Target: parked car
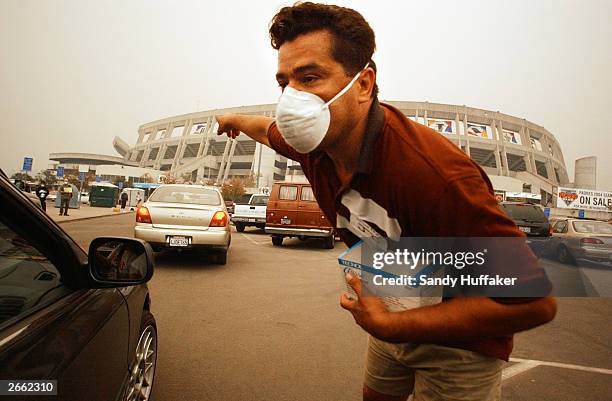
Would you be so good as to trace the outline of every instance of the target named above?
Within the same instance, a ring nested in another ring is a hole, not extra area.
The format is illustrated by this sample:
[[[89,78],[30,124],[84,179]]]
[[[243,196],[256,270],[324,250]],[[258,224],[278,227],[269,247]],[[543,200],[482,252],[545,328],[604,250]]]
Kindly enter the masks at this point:
[[[251,196],[246,204],[235,204],[233,214],[230,220],[235,224],[237,232],[243,232],[247,226],[254,226],[261,229],[264,229],[266,224],[266,211],[269,199],[269,195],[255,194]]]
[[[501,202],[500,206],[509,217],[514,221],[517,226],[527,237],[527,241],[534,252],[540,256],[547,248],[547,243],[552,234],[552,228],[548,218],[540,206],[531,203],[509,202]]]
[[[322,239],[324,247],[328,249],[333,249],[335,244],[335,232],[330,222],[324,215],[316,201],[310,183],[303,183],[282,182],[273,184],[267,210],[265,232],[271,234],[273,246],[281,246],[285,237],[297,237],[302,240],[309,238],[315,238]]]
[[[89,202],[89,193],[87,192],[81,192],[80,195],[80,202],[83,204],[88,204]]]
[[[136,212],[136,221],[134,236],[148,242],[156,252],[165,249],[187,249],[196,248],[213,250],[218,264],[226,265],[227,255],[231,240],[231,235],[227,210],[221,194],[217,188],[198,185],[166,184],[160,186],[150,195],[148,199]]]
[[[51,191],[48,195],[46,199],[47,202],[55,203],[57,196],[57,191]]]
[[[47,215],[29,202],[25,195],[12,186],[6,177],[0,173],[0,201],[3,206],[0,210],[0,380],[58,380],[58,394],[42,398],[67,401],[78,400],[96,401],[150,399],[156,365],[157,335],[155,319],[151,312],[150,294],[145,283],[153,276],[153,254],[151,248],[142,241],[133,239],[104,237],[93,240],[87,254]],[[6,398],[12,400],[25,399],[16,395]]]
[[[612,225],[602,221],[568,218],[557,220],[554,224],[552,238],[548,247],[549,253],[557,257],[560,262],[568,264],[598,264],[612,267]]]

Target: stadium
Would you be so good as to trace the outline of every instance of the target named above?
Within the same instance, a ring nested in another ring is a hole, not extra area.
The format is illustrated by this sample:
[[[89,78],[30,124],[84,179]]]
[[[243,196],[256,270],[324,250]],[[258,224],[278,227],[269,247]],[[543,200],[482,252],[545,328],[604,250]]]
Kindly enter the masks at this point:
[[[388,103],[400,109],[408,118],[430,127],[448,138],[481,166],[490,177],[496,190],[533,193],[541,196],[543,205],[551,202],[555,187],[567,185],[569,180],[561,147],[553,135],[544,128],[524,119],[493,111],[463,106],[424,102],[390,101]],[[192,181],[209,180],[221,182],[235,176],[256,178],[259,186],[269,186],[275,181],[288,179],[301,173],[300,166],[243,135],[233,140],[216,135],[215,116],[229,113],[274,116],[276,104],[268,104],[206,111],[170,117],[147,123],[139,127],[137,142],[132,146],[116,136],[113,145],[127,165],[163,171],[178,177],[190,173]]]
[[[138,182],[138,175],[145,171],[151,176],[170,175],[177,178],[188,177],[190,181],[221,183],[232,177],[254,177],[257,187],[270,187],[274,181],[303,178],[300,165],[242,135],[234,139],[216,135],[215,116],[230,113],[238,113],[274,117],[276,104],[267,104],[205,111],[169,117],[147,123],[139,127],[136,143],[132,146],[119,137],[114,137],[113,146],[121,157],[81,153],[51,153],[50,159],[65,165],[87,164],[106,180],[114,180],[114,176],[131,175],[133,182]],[[464,106],[432,103],[428,102],[388,101],[412,120],[430,127],[447,138],[474,160],[487,172],[496,190],[503,194],[510,193],[530,194],[544,205],[551,205],[557,192],[555,187],[572,185],[568,176],[561,147],[553,135],[545,128],[524,119],[493,111]]]

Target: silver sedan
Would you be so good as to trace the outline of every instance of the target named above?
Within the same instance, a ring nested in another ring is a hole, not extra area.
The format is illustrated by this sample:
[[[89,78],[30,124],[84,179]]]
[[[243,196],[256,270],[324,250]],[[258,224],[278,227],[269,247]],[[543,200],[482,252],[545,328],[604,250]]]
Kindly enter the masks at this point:
[[[575,264],[596,264],[604,266],[612,267],[612,225],[602,221],[568,218],[560,218],[554,224],[552,237],[549,243],[549,251],[559,259],[562,263]]]
[[[197,185],[189,185],[169,184],[158,187],[141,207],[137,210],[134,236],[150,243],[154,250],[158,251],[164,248],[169,249],[207,248],[215,250],[217,258],[216,262],[220,264],[226,264],[227,254],[231,239],[228,213],[220,191],[216,188]]]

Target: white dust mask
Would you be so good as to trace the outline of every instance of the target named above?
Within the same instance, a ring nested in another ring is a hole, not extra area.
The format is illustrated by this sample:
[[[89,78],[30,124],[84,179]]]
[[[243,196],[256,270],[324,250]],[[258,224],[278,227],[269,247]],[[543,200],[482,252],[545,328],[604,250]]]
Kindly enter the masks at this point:
[[[347,85],[342,90],[326,103],[318,96],[308,92],[300,91],[288,86],[284,90],[279,99],[276,110],[276,119],[277,127],[286,142],[299,153],[307,153],[311,152],[319,146],[326,134],[330,124],[330,116],[329,105],[339,98],[349,90],[359,77],[362,71],[369,67],[367,63],[363,70],[359,71]]]

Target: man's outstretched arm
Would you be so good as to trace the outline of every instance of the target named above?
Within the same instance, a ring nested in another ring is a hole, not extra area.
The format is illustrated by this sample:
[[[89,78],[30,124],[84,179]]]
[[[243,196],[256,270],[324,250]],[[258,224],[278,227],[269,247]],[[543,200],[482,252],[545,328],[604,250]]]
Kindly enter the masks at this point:
[[[267,146],[270,147],[267,135],[269,128],[274,121],[274,119],[269,117],[253,115],[230,114],[226,115],[215,117],[219,125],[218,131],[218,135],[221,135],[225,133],[231,138],[235,138],[242,132],[254,140]]]

